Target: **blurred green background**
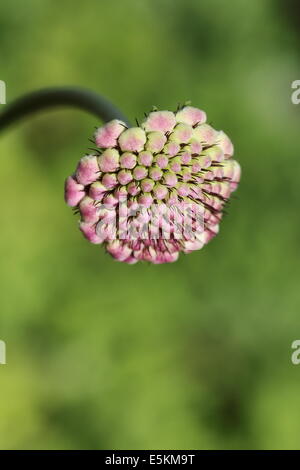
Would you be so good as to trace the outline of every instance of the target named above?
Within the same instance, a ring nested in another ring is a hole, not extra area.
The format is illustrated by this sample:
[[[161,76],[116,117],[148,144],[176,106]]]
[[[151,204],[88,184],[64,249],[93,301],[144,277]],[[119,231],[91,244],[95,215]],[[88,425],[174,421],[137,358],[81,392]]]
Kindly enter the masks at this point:
[[[7,365],[0,366],[0,449],[225,449],[300,448],[300,368],[291,363],[291,342],[300,338],[299,189],[299,107],[291,103],[291,82],[300,78],[299,18],[294,0],[121,0],[113,1],[3,0],[0,5],[0,79],[7,81],[7,102],[24,92],[50,85],[81,85],[98,91],[116,103],[133,121],[154,105],[171,110],[188,99],[208,113],[208,121],[231,136],[243,171],[241,185],[222,224],[220,235],[201,251],[180,258],[176,264],[154,266],[140,263],[131,267],[114,261],[100,247],[86,243],[78,229],[76,219],[63,200],[63,183],[86,150],[96,122],[93,117],[76,110],[56,110],[34,117],[0,136],[1,178],[0,287],[0,338],[7,344]]]

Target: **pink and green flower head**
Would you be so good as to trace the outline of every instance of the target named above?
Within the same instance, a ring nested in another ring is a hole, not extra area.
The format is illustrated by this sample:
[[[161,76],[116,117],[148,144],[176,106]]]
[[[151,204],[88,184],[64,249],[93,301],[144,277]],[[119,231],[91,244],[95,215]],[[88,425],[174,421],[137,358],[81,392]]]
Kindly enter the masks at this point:
[[[80,214],[80,230],[91,243],[104,245],[106,249],[115,259],[131,264],[144,260],[156,264],[177,261],[180,252],[187,253],[200,249],[218,233],[224,208],[232,192],[236,190],[240,179],[240,167],[237,161],[233,159],[233,143],[223,131],[217,131],[206,122],[206,112],[191,106],[183,106],[175,112],[153,110],[139,126],[128,128],[122,121],[115,119],[96,130],[94,137],[96,148],[94,152],[81,158],[73,175],[68,177],[65,184],[65,201]]]

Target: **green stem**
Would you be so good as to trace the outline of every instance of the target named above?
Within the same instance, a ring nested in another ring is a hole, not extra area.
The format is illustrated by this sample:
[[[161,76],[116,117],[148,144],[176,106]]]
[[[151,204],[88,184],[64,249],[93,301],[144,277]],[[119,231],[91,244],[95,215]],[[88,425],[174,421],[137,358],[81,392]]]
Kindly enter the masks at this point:
[[[69,106],[81,109],[94,115],[102,121],[106,122],[115,119],[121,120],[130,127],[128,119],[116,108],[107,100],[98,94],[87,89],[72,87],[56,87],[52,88],[47,88],[29,93],[17,99],[9,105],[5,105],[4,111],[0,115],[0,132],[16,122],[38,111],[55,107]]]

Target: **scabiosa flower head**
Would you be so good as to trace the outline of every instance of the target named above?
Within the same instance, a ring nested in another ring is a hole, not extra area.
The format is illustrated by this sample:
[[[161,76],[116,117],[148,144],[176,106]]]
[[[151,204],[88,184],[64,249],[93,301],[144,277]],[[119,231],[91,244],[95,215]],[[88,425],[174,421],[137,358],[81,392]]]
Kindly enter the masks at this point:
[[[223,131],[217,131],[206,122],[206,112],[191,106],[183,106],[175,112],[157,110],[150,112],[140,126],[129,128],[122,122],[116,119],[97,129],[93,138],[97,147],[94,152],[81,158],[73,175],[67,178],[65,185],[65,199],[68,205],[76,209],[80,214],[80,229],[85,237],[92,243],[105,245],[107,251],[117,260],[132,264],[140,260],[146,260],[156,264],[176,261],[180,252],[187,253],[200,249],[218,233],[224,207],[232,192],[236,189],[240,179],[240,166],[233,158],[233,143]]]

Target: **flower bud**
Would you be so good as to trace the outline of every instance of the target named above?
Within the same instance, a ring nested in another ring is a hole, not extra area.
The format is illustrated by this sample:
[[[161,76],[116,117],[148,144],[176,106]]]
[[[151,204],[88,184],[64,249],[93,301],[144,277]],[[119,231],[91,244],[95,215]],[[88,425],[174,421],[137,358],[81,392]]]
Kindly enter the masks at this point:
[[[167,156],[163,154],[158,154],[155,158],[156,164],[162,169],[167,168],[169,163],[169,160]]]
[[[144,206],[145,207],[150,207],[153,201],[153,199],[150,193],[141,193],[141,194],[138,198],[138,203]]]
[[[121,185],[127,185],[133,178],[132,173],[128,170],[122,170],[118,172],[117,177],[118,180]]]
[[[217,136],[217,143],[222,149],[226,158],[230,158],[233,154],[234,152],[234,148],[232,143],[229,137],[222,131],[220,131]]]
[[[145,178],[147,176],[148,172],[147,168],[142,166],[136,166],[133,171],[133,176],[135,180],[141,180]]]
[[[189,106],[186,106],[180,110],[176,113],[176,118],[177,122],[188,124],[192,126],[204,123],[206,120],[206,113],[203,111],[197,108]]]
[[[85,155],[79,162],[76,172],[76,178],[79,184],[86,185],[96,181],[99,175],[99,168],[97,160],[97,157],[93,155]]]
[[[118,182],[117,178],[115,174],[105,173],[102,178],[102,185],[107,189],[105,190],[110,190],[116,187],[118,183]]]
[[[138,157],[138,161],[139,165],[142,165],[147,167],[151,166],[153,160],[153,156],[151,152],[149,151],[143,151],[139,153]]]
[[[167,111],[155,111],[150,113],[146,120],[143,122],[142,127],[148,132],[155,131],[159,131],[164,133],[172,131],[176,123],[176,121],[174,113]]]
[[[101,200],[103,196],[103,192],[104,194],[107,189],[100,181],[97,181],[91,184],[89,191],[89,195],[92,199],[97,200]]]
[[[77,182],[77,181],[71,176],[66,179],[65,184],[65,201],[69,206],[73,207],[77,206],[79,202],[80,202],[85,195],[84,188],[84,186],[78,183]]]
[[[113,240],[108,243],[106,248],[109,253],[115,258],[120,261],[124,261],[125,260],[131,255],[132,251],[129,247],[123,244],[118,240]]]
[[[119,152],[115,149],[107,149],[98,157],[98,161],[99,165],[101,171],[106,173],[109,172],[115,172],[119,167]]]
[[[207,149],[203,150],[202,155],[209,156],[211,160],[211,161],[215,161],[220,162],[224,160],[224,155],[223,151],[221,147],[217,145],[215,145]]]
[[[103,204],[104,204],[108,207],[115,207],[118,203],[118,199],[114,197],[115,196],[111,193],[106,195],[105,195],[103,199]]]
[[[171,170],[178,173],[181,172],[181,162],[182,164],[181,157],[179,156],[177,157],[173,157],[175,158],[170,159],[169,165]]]
[[[153,192],[156,198],[160,200],[164,199],[167,195],[168,194],[168,190],[166,186],[162,185],[163,184],[156,183],[153,189]]]
[[[197,125],[193,132],[193,137],[198,140],[202,143],[209,145],[212,145],[216,140],[218,135],[217,131],[213,129],[210,125],[206,124],[202,124],[198,126]]]
[[[136,195],[140,192],[140,188],[138,186],[136,182],[132,181],[132,182],[128,184],[127,188],[128,194],[132,195],[130,196],[134,196]]]
[[[177,143],[173,141],[169,141],[164,147],[164,153],[172,157],[176,155],[177,155],[180,150],[180,145]]]
[[[193,135],[193,130],[192,126],[182,123],[178,123],[180,124],[177,124],[172,133],[170,136],[170,140],[175,142],[178,143],[188,143],[192,137]]]
[[[127,199],[127,195],[128,195],[126,186],[120,186],[115,189],[114,194],[115,198],[118,199],[119,202],[126,201]]]
[[[179,183],[177,186],[177,190],[179,195],[182,196],[188,196],[189,192],[189,187],[187,183]]]
[[[192,174],[192,169],[188,168],[184,168],[181,173],[182,173],[182,180],[185,182],[189,181],[193,179]]]
[[[126,130],[120,135],[118,140],[119,144],[120,147],[123,152],[128,151],[132,152],[137,151],[137,152],[142,151],[146,142],[146,135],[143,129],[142,129],[138,127],[133,127],[135,128],[130,128]]]
[[[240,179],[240,165],[231,158],[233,154],[233,146],[228,136],[222,131],[217,131],[206,123],[206,114],[202,110],[186,105],[175,113],[168,111],[154,111],[149,114],[140,127],[128,128],[120,121],[114,120],[98,129],[95,134],[96,145],[104,151],[99,156],[87,155],[80,160],[75,175],[70,176],[65,182],[65,201],[71,206],[76,207],[81,215],[80,229],[86,238],[93,243],[103,243],[114,258],[132,265],[139,260],[146,260],[156,264],[176,261],[180,252],[188,253],[199,249],[218,233],[225,203],[236,188]]]
[[[176,187],[177,183],[178,183],[178,179],[177,178],[176,173],[168,171],[164,175],[164,181],[167,186],[172,187]]]
[[[189,163],[190,162],[192,157],[191,154],[190,150],[184,150],[181,155],[181,160],[182,164],[186,164],[185,165]]]
[[[149,176],[152,180],[156,181],[160,180],[163,174],[162,170],[157,166],[153,166],[155,167],[150,168],[149,172]]]
[[[161,132],[158,131],[148,132],[147,139],[146,150],[149,150],[150,152],[157,153],[161,151],[164,147],[165,144],[167,140],[166,136]]]
[[[184,242],[184,251],[185,253],[189,253],[196,250],[200,250],[203,246],[204,244],[202,241],[198,240],[187,240],[185,241]]]
[[[103,243],[104,239],[98,236],[95,229],[95,225],[93,224],[88,223],[84,222],[81,222],[79,226],[80,230],[89,241],[94,244],[98,244]]]
[[[103,126],[97,129],[95,133],[95,141],[97,146],[101,148],[106,148],[113,147],[117,145],[117,140],[119,136],[124,130],[127,126],[121,121],[116,119],[109,122]]]
[[[191,152],[194,156],[194,154],[199,155],[201,153],[202,149],[202,143],[197,140],[193,138],[190,141],[190,146]]]
[[[152,179],[148,178],[147,178],[141,181],[141,187],[142,191],[147,193],[152,191],[153,188],[155,183],[154,182]]]
[[[89,223],[93,223],[97,222],[99,217],[97,208],[95,205],[95,201],[89,197],[87,196],[82,199],[82,200],[79,205],[80,214],[81,214],[82,221]]]
[[[129,169],[133,169],[135,167],[137,159],[135,155],[133,153],[129,152],[124,152],[120,158],[120,164],[121,168]]]

